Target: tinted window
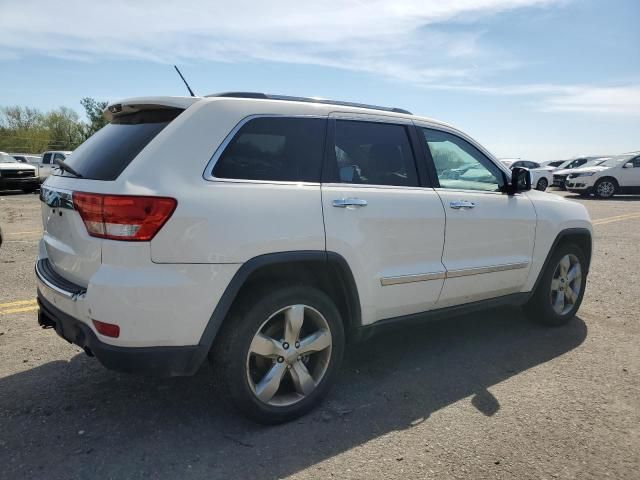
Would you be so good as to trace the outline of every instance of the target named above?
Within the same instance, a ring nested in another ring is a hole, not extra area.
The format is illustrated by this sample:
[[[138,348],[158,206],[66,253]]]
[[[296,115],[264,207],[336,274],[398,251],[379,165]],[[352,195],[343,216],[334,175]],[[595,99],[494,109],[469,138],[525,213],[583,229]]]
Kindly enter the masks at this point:
[[[640,157],[637,157],[633,159],[633,165],[635,168],[640,167]]]
[[[42,163],[45,164],[50,164],[51,162],[51,158],[52,154],[50,153],[45,153],[43,157]]]
[[[144,111],[116,118],[110,123],[97,132],[81,145],[64,161],[68,164],[85,178],[97,180],[115,180],[148,143],[178,115],[183,111],[178,109]],[[69,175],[64,172],[56,171],[57,175]]]
[[[527,167],[527,162],[523,161],[517,161],[513,163],[512,163],[510,167],[510,168],[519,167]]]
[[[59,153],[55,153],[54,156],[53,161],[55,164],[55,160],[63,160],[63,162],[66,158],[65,155]]]
[[[267,117],[250,120],[240,129],[217,161],[212,174],[218,178],[276,181],[296,181],[319,182],[321,168],[326,126],[326,120],[310,118],[292,118]]]
[[[414,158],[406,128],[405,126],[382,123],[342,120],[336,120],[335,141],[336,181],[343,183],[400,186],[418,186],[417,175]]]
[[[475,147],[460,137],[449,133],[435,130],[423,129],[424,135],[435,166],[441,188],[490,191],[497,191],[503,183],[502,171]]]

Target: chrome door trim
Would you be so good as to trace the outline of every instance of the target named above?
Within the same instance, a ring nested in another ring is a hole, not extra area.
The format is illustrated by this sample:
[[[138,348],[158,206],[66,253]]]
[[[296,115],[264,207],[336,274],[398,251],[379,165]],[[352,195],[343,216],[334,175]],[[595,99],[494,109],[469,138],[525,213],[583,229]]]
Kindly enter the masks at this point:
[[[485,267],[480,267],[470,268],[464,269],[452,270],[447,271],[446,278],[453,278],[474,275],[499,272],[504,271],[527,268],[529,266],[529,262],[518,262],[509,264],[497,265]]]
[[[445,279],[447,273],[443,271],[441,272],[437,272],[420,274],[400,275],[401,276],[382,277],[380,280],[381,285],[384,286],[394,285],[407,283],[427,281],[434,280],[440,280]]]

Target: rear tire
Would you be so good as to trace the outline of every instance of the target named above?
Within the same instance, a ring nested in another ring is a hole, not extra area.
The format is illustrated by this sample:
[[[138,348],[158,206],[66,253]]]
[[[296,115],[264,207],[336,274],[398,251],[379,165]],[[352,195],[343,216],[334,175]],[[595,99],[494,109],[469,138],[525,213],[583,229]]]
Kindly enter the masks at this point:
[[[224,325],[212,350],[211,355],[220,390],[231,404],[254,421],[265,424],[277,424],[292,420],[305,414],[315,407],[328,392],[338,373],[344,352],[345,336],[341,316],[333,301],[323,292],[310,286],[286,286],[276,289],[259,291],[239,298]]]
[[[583,298],[586,284],[586,258],[583,252],[576,244],[569,243],[559,245],[553,253],[533,295],[525,307],[525,311],[528,317],[537,322],[546,325],[555,327],[565,325],[570,319],[574,317],[579,308]]]
[[[601,199],[608,199],[613,197],[617,193],[618,187],[617,182],[612,178],[602,178],[595,184],[594,189],[595,196]]]
[[[548,182],[546,178],[540,178],[537,183],[536,188],[536,189],[540,191],[544,191],[546,190],[548,186]]]

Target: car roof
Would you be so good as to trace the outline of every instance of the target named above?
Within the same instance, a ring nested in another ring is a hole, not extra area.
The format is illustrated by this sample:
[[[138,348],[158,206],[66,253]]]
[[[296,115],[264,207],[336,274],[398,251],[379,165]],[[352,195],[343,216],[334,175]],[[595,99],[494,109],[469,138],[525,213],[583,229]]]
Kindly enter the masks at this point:
[[[138,112],[143,105],[144,109],[163,108],[167,107],[185,109],[200,101],[254,102],[274,102],[295,105],[308,104],[310,109],[317,110],[317,106],[327,106],[326,112],[337,112],[371,114],[378,114],[440,125],[457,130],[452,126],[442,121],[415,115],[405,109],[394,107],[388,107],[311,97],[299,97],[251,92],[225,92],[201,97],[171,96],[137,97],[124,99],[110,104],[104,111],[105,118],[110,122],[117,115]]]

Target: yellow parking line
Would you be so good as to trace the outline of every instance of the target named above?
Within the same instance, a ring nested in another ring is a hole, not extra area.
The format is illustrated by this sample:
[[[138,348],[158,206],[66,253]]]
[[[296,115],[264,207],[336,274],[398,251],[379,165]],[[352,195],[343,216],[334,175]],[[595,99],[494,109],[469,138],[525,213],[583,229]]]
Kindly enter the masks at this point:
[[[0,309],[4,308],[5,307],[12,307],[24,305],[33,305],[37,303],[37,299],[32,299],[28,300],[22,300],[5,303],[0,303]]]
[[[38,309],[39,308],[36,304],[35,306],[31,306],[19,308],[8,309],[4,310],[0,310],[0,315],[5,315],[15,313],[34,311]]]
[[[595,225],[601,225],[615,222],[619,221],[635,219],[636,218],[640,218],[640,214],[625,214],[627,215],[622,215],[605,218],[597,220],[592,222],[594,226]]]
[[[41,231],[25,231],[21,232],[8,232],[7,235],[15,235],[32,234],[40,234],[43,232]]]

